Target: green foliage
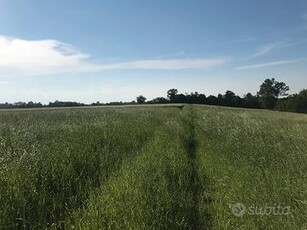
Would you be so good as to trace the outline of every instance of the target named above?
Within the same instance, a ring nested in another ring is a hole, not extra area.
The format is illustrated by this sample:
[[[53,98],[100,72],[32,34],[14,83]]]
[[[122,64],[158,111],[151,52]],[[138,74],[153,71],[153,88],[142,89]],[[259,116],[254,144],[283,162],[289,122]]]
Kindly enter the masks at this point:
[[[307,90],[305,89],[298,94],[292,95],[286,98],[279,100],[276,106],[276,109],[279,110],[295,112],[303,113],[307,113]]]
[[[176,89],[171,89],[167,91],[167,96],[171,101],[174,100],[178,93],[178,90]]]
[[[287,91],[289,91],[289,87],[283,82],[278,82],[273,78],[271,79],[266,79],[262,84],[258,93],[258,95],[260,98],[260,103],[261,101],[263,107],[268,109],[272,109],[275,107],[277,100],[278,97],[281,96],[287,96]]]
[[[162,97],[158,97],[148,101],[147,98],[141,95],[136,98],[136,101],[126,102],[119,101],[115,102],[111,102],[104,104],[98,101],[90,105],[93,106],[125,105],[144,104],[163,104],[167,103],[202,104],[235,107],[251,108],[258,109],[262,108],[269,109],[273,109],[296,112],[307,113],[307,105],[303,90],[299,95],[290,95],[289,97],[287,93],[289,88],[284,82],[278,82],[273,78],[271,79],[266,79],[260,87],[260,90],[256,96],[248,93],[242,98],[231,91],[227,90],[224,95],[220,94],[216,97],[212,95],[206,97],[206,95],[198,92],[184,93],[178,93],[178,89],[171,89],[167,91],[167,98]],[[53,107],[73,107],[90,106],[82,103],[65,101],[59,101],[51,102],[47,105],[43,105],[39,103],[30,102],[27,103],[23,102],[17,102],[13,104],[9,103],[0,103],[0,109],[21,108],[30,108]],[[282,98],[278,97],[282,96]]]
[[[141,95],[136,98],[138,104],[141,104],[145,103],[146,99],[146,97],[145,97]]]

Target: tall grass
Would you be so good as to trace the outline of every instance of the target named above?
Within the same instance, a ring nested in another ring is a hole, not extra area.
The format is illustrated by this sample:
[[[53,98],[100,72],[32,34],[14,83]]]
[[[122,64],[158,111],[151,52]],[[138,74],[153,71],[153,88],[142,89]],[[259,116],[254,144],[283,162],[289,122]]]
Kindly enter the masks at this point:
[[[87,208],[81,211],[76,213],[73,224],[69,223],[69,226],[74,226],[79,229],[191,229],[194,225],[195,204],[193,196],[193,187],[191,187],[192,171],[189,153],[185,147],[189,142],[189,133],[182,124],[182,116],[174,113],[172,117],[167,119],[154,136],[140,152],[137,157],[128,160],[124,163],[122,168],[110,179],[106,185],[102,187],[99,193],[94,195],[89,201]]]
[[[0,229],[302,229],[307,222],[307,116],[297,114],[203,106],[172,105],[162,106],[56,109],[0,111]],[[290,207],[290,215],[253,215],[247,212],[241,218],[233,214],[231,207],[237,203],[242,203],[248,208],[253,206],[261,207],[282,205]]]
[[[122,160],[135,155],[138,150],[142,148],[151,137],[168,112],[157,112],[153,109],[141,109],[134,111],[117,109],[65,110],[51,110],[11,112],[1,113],[1,147],[0,152],[1,160],[0,183],[0,202],[1,206],[0,217],[0,229],[32,228],[39,229],[53,226],[58,227],[63,227],[66,217],[70,215],[71,211],[82,206],[92,190],[99,187],[108,180],[109,176],[121,167]]]
[[[307,182],[306,178],[307,166],[307,116],[285,113],[219,108],[200,108],[197,129],[197,136],[199,147],[197,152],[201,183],[204,187],[202,194],[201,212],[204,217],[209,211],[213,217],[210,229],[302,229],[307,222]],[[266,207],[278,207],[279,204],[282,208],[290,207],[289,215],[273,214],[263,214]],[[237,203],[245,204],[247,211],[243,217],[237,217],[232,213],[231,206]],[[250,208],[257,209],[258,214],[248,210]]]

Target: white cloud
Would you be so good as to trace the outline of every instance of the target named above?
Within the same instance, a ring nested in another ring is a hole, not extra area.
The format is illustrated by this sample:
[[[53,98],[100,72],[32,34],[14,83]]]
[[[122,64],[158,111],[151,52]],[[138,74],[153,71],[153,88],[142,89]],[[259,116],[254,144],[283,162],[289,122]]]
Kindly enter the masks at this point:
[[[51,73],[72,71],[81,64],[88,58],[88,55],[78,52],[69,45],[55,40],[37,40],[33,41],[18,39],[2,36],[0,36],[0,69],[1,73],[30,74],[47,74]]]
[[[223,58],[218,58],[214,59],[168,59],[154,60],[156,59],[150,60],[141,60],[129,62],[113,64],[95,66],[97,70],[105,70],[126,69],[145,69],[149,70],[152,69],[169,70],[190,69],[207,68],[219,65],[226,63],[227,59]]]
[[[121,63],[116,63],[108,64],[100,63],[98,64],[91,61],[90,56],[79,51],[70,45],[56,40],[24,40],[0,35],[0,75],[15,75],[19,76],[28,75],[38,75],[64,73],[77,72],[95,72],[107,70],[134,69],[156,69],[167,70],[190,69],[207,68],[212,67],[226,63],[228,59],[224,58],[212,58],[206,59],[202,58],[198,59],[165,59],[139,60]]]
[[[289,43],[278,41],[280,42],[271,43],[263,46],[255,53],[250,56],[249,59],[254,58],[265,55],[269,53],[273,50],[275,50],[292,47],[295,46],[305,43],[306,43],[307,40],[300,40],[302,41],[290,42]]]
[[[285,60],[272,62],[262,63],[252,65],[248,65],[237,67],[236,70],[242,70],[251,69],[267,67],[278,65],[290,64],[302,62],[307,61],[307,59],[305,59],[301,58],[303,59],[299,59]]]
[[[274,43],[268,44],[260,48],[257,52],[250,56],[252,57],[249,58],[253,58],[257,57],[262,56],[268,53],[274,49],[278,48],[281,44],[281,42],[278,42]]]

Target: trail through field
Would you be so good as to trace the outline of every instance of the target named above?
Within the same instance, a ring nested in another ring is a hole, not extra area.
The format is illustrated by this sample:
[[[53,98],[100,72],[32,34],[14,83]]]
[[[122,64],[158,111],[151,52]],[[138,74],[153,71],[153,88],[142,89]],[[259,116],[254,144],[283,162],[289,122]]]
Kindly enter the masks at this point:
[[[83,229],[96,229],[101,228],[120,229],[124,228],[143,229],[200,229],[198,205],[199,183],[196,160],[196,148],[194,114],[191,108],[187,108],[167,121],[164,127],[159,128],[159,133],[149,142],[144,150],[132,159],[127,161],[116,177],[113,177],[97,196],[92,197],[89,201],[87,208],[77,213],[74,219],[78,221],[74,225],[79,226]]]
[[[195,112],[192,107],[184,107],[187,109],[184,111],[187,115],[184,117],[183,124],[185,128],[185,134],[186,134],[183,139],[185,143],[185,147],[189,162],[189,166],[191,169],[190,187],[192,195],[193,195],[193,211],[191,214],[191,221],[192,225],[191,228],[194,229],[199,229],[200,225],[200,220],[201,218],[199,214],[199,197],[201,186],[200,188],[199,174],[197,164],[197,155],[196,157],[197,151],[197,142],[195,134],[196,129],[195,124],[196,120],[196,116]]]

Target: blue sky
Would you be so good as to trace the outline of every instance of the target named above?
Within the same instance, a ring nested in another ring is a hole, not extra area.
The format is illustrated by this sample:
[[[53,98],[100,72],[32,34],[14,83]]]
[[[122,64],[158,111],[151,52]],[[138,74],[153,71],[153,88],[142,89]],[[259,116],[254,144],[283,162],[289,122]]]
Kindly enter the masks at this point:
[[[89,103],[98,100],[102,102],[123,100],[129,101],[142,94],[149,98],[165,95],[168,88],[177,88],[181,92],[199,91],[207,95],[221,93],[229,89],[241,96],[248,92],[256,93],[262,81],[269,76],[288,83],[293,94],[307,87],[307,0],[261,0],[257,1],[237,0],[125,0],[93,0],[89,1],[77,0],[0,0],[0,102],[29,101],[40,101],[45,103],[56,100],[71,100]]]

